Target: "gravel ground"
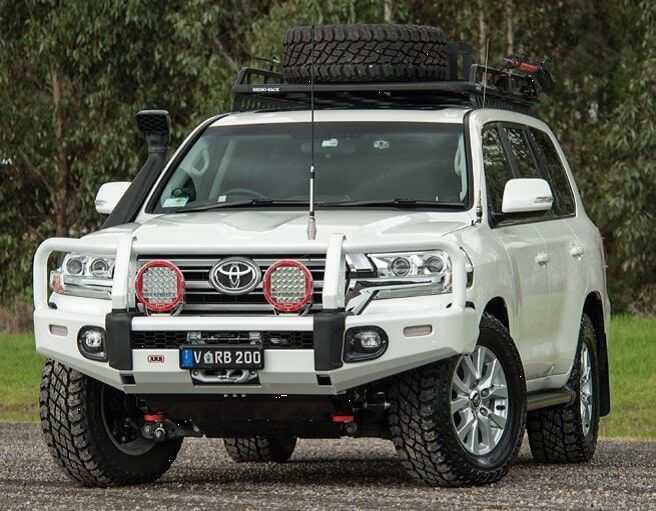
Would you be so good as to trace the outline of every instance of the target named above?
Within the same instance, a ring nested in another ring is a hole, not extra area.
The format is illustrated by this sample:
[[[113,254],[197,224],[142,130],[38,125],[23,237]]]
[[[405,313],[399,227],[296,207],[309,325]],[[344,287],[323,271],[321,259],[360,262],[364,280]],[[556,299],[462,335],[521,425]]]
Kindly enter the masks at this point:
[[[379,440],[302,440],[291,461],[285,464],[235,464],[228,459],[220,440],[188,439],[172,468],[158,483],[136,487],[101,489],[80,488],[65,478],[51,460],[36,425],[0,424],[0,509],[83,509],[87,510],[224,509],[230,504],[240,511],[252,509],[286,510],[325,509],[400,509],[407,510],[430,509],[556,509],[560,511],[572,509],[656,509],[656,442],[603,440],[592,463],[576,466],[550,466],[533,463],[526,441],[518,463],[500,483],[483,487],[448,489],[419,486],[410,481],[397,463],[391,442]]]

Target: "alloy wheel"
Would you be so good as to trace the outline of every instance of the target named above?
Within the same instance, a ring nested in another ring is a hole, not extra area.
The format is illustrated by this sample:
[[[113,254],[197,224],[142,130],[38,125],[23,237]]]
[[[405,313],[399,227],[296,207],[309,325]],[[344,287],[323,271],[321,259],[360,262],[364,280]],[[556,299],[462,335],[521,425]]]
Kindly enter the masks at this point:
[[[586,435],[589,433],[592,422],[593,412],[593,393],[592,370],[592,366],[590,354],[587,344],[583,343],[580,356],[580,382],[579,386],[580,392],[580,409],[583,434]]]
[[[451,416],[460,444],[471,454],[477,456],[488,454],[498,445],[505,431],[510,411],[506,376],[499,360],[491,350],[483,346],[477,346],[472,354],[462,355],[454,371],[451,386]]]

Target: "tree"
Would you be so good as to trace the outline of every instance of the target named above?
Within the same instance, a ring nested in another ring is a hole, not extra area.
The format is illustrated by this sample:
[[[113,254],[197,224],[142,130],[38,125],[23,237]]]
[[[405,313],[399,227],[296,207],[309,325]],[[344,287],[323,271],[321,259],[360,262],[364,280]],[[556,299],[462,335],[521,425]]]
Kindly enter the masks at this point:
[[[229,89],[239,64],[249,58],[245,35],[255,14],[267,13],[269,1],[214,1],[204,0],[147,3],[134,0],[123,2],[76,1],[52,2],[0,0],[0,103],[4,108],[0,120],[0,155],[8,164],[0,165],[2,212],[0,216],[0,261],[10,277],[3,282],[2,294],[6,297],[29,284],[29,261],[37,242],[48,236],[78,236],[98,226],[100,220],[93,208],[93,198],[99,185],[107,180],[130,179],[138,169],[144,145],[135,128],[134,115],[141,108],[158,107],[170,110],[174,127],[174,143],[198,121],[229,107]]]

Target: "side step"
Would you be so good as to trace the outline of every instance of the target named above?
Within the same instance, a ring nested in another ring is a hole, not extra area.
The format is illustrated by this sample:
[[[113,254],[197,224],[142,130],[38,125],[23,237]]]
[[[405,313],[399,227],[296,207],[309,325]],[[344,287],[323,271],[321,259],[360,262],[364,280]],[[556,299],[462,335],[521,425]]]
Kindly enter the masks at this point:
[[[567,388],[560,389],[549,391],[540,391],[533,393],[527,395],[527,410],[531,411],[552,406],[568,404],[574,400],[576,396],[575,392]]]

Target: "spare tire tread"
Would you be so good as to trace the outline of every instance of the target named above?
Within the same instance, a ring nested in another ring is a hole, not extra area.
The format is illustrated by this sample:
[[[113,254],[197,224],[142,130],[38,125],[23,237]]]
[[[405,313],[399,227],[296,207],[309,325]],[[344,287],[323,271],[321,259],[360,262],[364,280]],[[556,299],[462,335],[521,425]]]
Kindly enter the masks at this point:
[[[377,24],[353,24],[349,25],[323,25],[314,27],[314,62],[312,62],[312,26],[296,27],[288,31],[283,42],[283,70],[286,81],[294,83],[310,81],[312,65],[314,68],[314,78],[317,83],[346,82],[416,81],[437,81],[446,79],[447,61],[446,40],[440,28],[414,25]]]

